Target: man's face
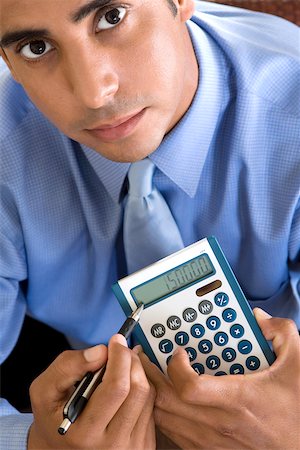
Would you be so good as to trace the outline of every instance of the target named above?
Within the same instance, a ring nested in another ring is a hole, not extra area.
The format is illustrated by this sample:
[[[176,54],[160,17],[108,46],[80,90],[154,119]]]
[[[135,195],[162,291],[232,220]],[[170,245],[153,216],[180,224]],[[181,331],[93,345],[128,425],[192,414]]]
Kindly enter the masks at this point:
[[[166,0],[109,0],[0,0],[1,13],[0,22],[0,35],[5,53],[4,55],[15,78],[22,85],[33,102],[61,131],[71,138],[94,149],[109,159],[120,161],[132,161],[144,158],[157,148],[164,136],[178,121],[189,107],[198,84],[198,68],[185,23],[193,12],[193,0],[174,0],[178,11],[175,18]]]

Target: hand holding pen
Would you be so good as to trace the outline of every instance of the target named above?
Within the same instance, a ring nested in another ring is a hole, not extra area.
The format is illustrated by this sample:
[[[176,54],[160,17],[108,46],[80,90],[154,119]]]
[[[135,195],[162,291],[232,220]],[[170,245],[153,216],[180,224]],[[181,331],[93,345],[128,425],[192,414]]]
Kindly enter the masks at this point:
[[[108,347],[101,345],[85,350],[75,350],[63,352],[33,383],[31,390],[31,399],[34,417],[34,421],[29,431],[28,449],[84,448],[85,450],[99,448],[120,448],[127,450],[134,448],[144,448],[155,449],[155,434],[153,416],[153,411],[155,394],[148,381],[137,353],[127,348],[126,339],[119,334],[115,334],[110,340]],[[97,372],[107,361],[105,376],[101,382],[90,397],[83,411],[64,436],[57,432],[58,425],[62,420],[63,409],[70,397],[70,392],[76,381],[85,377],[86,372]]]
[[[102,381],[106,368],[106,364],[95,372],[88,372],[78,385],[76,389],[65,406],[63,412],[64,419],[57,431],[62,435],[66,433],[70,426],[77,418],[81,413],[90,397],[96,388]],[[137,324],[143,311],[144,305],[141,304],[124,323],[118,333],[122,335],[127,339],[129,338],[133,330]]]

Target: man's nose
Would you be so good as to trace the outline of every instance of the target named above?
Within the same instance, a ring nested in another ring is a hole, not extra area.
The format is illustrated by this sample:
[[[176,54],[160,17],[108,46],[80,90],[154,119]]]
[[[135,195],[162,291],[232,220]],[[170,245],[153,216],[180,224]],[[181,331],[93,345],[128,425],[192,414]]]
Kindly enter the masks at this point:
[[[119,89],[119,80],[117,74],[114,69],[108,56],[102,55],[99,59],[94,52],[83,51],[83,52],[72,54],[69,58],[67,66],[67,75],[70,87],[77,100],[85,107],[91,109],[97,109],[103,106],[107,103],[111,101],[113,97]]]

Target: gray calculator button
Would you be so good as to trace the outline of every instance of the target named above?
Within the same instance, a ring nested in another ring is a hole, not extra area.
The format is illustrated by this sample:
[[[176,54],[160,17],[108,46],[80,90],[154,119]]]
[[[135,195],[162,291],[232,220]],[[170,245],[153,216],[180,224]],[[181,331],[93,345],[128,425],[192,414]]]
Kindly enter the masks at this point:
[[[219,293],[215,295],[214,300],[215,304],[220,307],[223,307],[227,305],[229,301],[229,298],[227,294],[223,292],[219,292]]]
[[[170,316],[167,320],[167,324],[168,328],[172,330],[176,330],[180,328],[181,324],[181,319],[177,316]]]
[[[206,360],[206,365],[209,369],[214,370],[218,369],[220,366],[220,361],[219,357],[218,357],[214,355],[210,355]]]
[[[166,339],[163,339],[159,344],[159,348],[162,353],[170,353],[173,349],[173,344],[170,340]]]
[[[211,313],[213,309],[213,305],[210,301],[206,300],[204,300],[199,303],[198,308],[201,314],[207,315]]]
[[[198,374],[199,375],[204,374],[205,370],[203,365],[200,363],[194,363],[192,366],[192,367]]]
[[[191,335],[195,338],[201,338],[205,333],[205,329],[203,325],[196,323],[198,324],[194,324],[191,328]]]
[[[232,322],[236,319],[237,315],[235,310],[231,308],[228,308],[223,311],[222,316],[224,320],[224,321],[228,322]]]
[[[250,353],[252,349],[252,345],[250,341],[246,340],[243,340],[238,343],[238,349],[240,353],[244,354],[248,354]]]
[[[251,356],[246,359],[246,367],[250,370],[252,371],[257,370],[260,366],[260,361],[258,357],[255,356]]]
[[[229,362],[234,361],[236,357],[236,352],[233,348],[227,347],[229,348],[225,348],[222,352],[222,358],[225,360],[223,361]]]
[[[189,360],[192,361],[196,359],[197,355],[197,353],[195,349],[191,347],[189,347],[185,348],[185,349],[189,357]]]
[[[230,329],[230,333],[232,337],[237,338],[237,339],[242,337],[244,334],[244,329],[242,325],[238,324],[234,324]]]
[[[196,320],[197,316],[197,312],[192,308],[188,308],[184,310],[183,315],[183,319],[187,322],[192,322]]]
[[[216,330],[220,327],[221,323],[220,319],[216,316],[211,316],[207,319],[206,323],[207,327],[211,330]]]
[[[204,354],[209,353],[212,349],[212,345],[211,341],[205,339],[201,341],[200,341],[198,345],[198,348],[200,352]]]
[[[236,375],[239,374],[243,374],[244,372],[244,367],[240,364],[233,364],[230,368],[230,374]]]
[[[163,325],[159,323],[155,323],[151,328],[151,333],[154,337],[159,338],[163,336],[164,336],[166,330],[165,329],[164,325]]]
[[[186,345],[189,341],[189,335],[185,332],[178,332],[175,336],[175,341],[178,345],[182,346]]]

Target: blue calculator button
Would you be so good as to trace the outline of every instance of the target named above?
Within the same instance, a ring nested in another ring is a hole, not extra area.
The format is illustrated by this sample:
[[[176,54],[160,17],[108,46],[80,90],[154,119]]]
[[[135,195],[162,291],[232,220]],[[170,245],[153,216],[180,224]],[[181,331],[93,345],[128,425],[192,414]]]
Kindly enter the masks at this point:
[[[205,329],[203,325],[199,324],[196,324],[191,327],[191,335],[195,338],[201,338],[205,333]]]
[[[167,366],[168,365],[172,357],[172,355],[169,355],[166,361]]]
[[[230,333],[232,337],[237,338],[239,338],[243,336],[244,334],[244,329],[242,325],[238,324],[234,324],[230,329]]]
[[[220,307],[223,307],[227,305],[229,301],[229,298],[227,294],[223,292],[219,292],[219,293],[215,295],[214,300],[215,304]]]
[[[182,346],[186,345],[189,341],[189,335],[185,332],[178,332],[175,336],[175,341],[178,345]]]
[[[181,319],[177,316],[170,316],[167,320],[167,324],[168,328],[172,330],[176,330],[180,328],[181,324]]]
[[[229,362],[234,361],[236,357],[236,352],[233,348],[227,347],[229,348],[225,348],[222,352],[222,357],[224,361]]]
[[[163,336],[164,336],[166,330],[164,326],[165,325],[163,325],[159,323],[155,323],[151,328],[151,333],[154,337],[159,338]]]
[[[185,348],[185,349],[189,357],[189,360],[192,361],[196,359],[197,355],[197,353],[195,349],[191,347],[189,347]]]
[[[244,372],[244,367],[240,364],[233,364],[230,368],[230,374],[236,375],[239,374],[243,374]]]
[[[194,363],[192,366],[192,367],[198,374],[199,375],[204,374],[205,370],[203,365],[200,363]]]
[[[201,353],[205,354],[211,352],[212,348],[212,344],[211,341],[205,339],[201,341],[200,341],[198,345],[198,348]]]
[[[243,340],[238,343],[238,349],[240,353],[244,354],[248,354],[250,353],[252,349],[252,345],[250,341],[246,340]]]
[[[192,308],[188,308],[184,310],[183,315],[183,319],[187,322],[192,322],[196,320],[197,316],[197,311]]]
[[[236,319],[237,315],[235,310],[231,308],[228,308],[223,311],[222,316],[224,320],[224,321],[228,322],[232,322]]]
[[[207,319],[206,324],[209,329],[214,330],[218,329],[220,327],[221,323],[220,319],[216,316],[212,316]]]
[[[227,375],[226,372],[222,371],[219,371],[214,374],[216,376],[220,376]]]
[[[228,342],[228,335],[224,332],[219,332],[214,336],[214,340],[217,345],[222,346],[226,345]]]
[[[170,340],[166,339],[163,339],[159,344],[159,348],[162,353],[170,353],[173,349],[173,344]]]
[[[220,366],[220,361],[219,357],[215,356],[216,355],[212,355],[208,357],[206,361],[206,365],[209,369],[214,370],[218,369]]]
[[[260,366],[260,361],[258,357],[255,356],[251,356],[246,359],[246,367],[250,370],[252,371],[257,370]]]
[[[206,300],[204,300],[199,303],[198,308],[201,314],[207,315],[211,313],[213,309],[213,305],[210,301]]]

